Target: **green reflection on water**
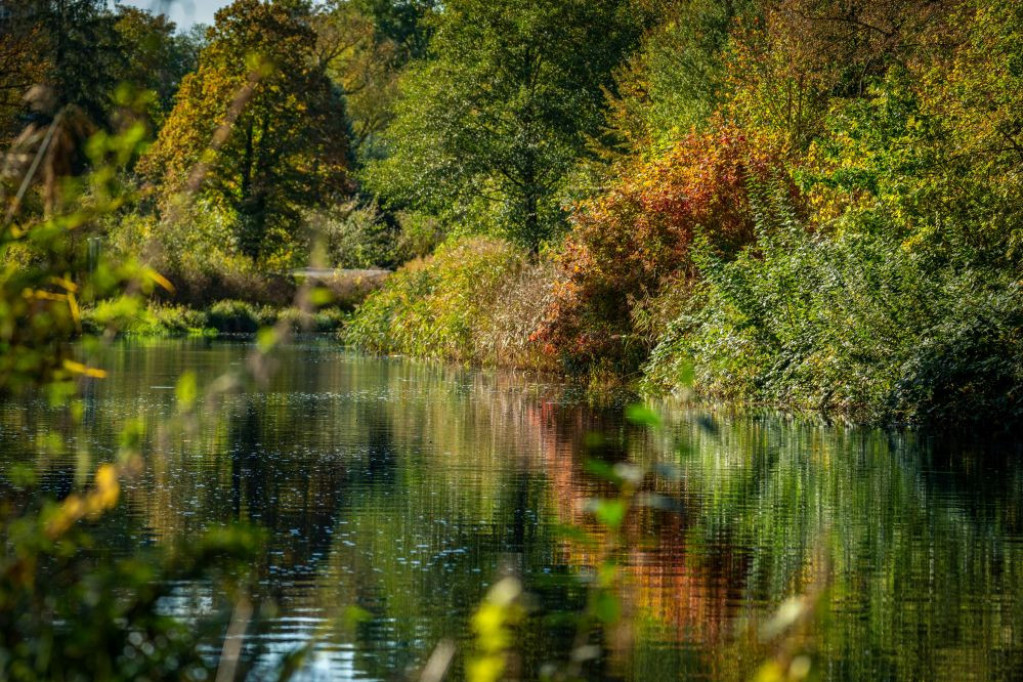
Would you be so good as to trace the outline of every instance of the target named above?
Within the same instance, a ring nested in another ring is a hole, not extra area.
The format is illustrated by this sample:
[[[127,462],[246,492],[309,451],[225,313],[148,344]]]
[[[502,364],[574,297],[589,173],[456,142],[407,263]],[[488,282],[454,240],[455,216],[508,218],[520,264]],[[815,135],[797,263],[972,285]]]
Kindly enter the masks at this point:
[[[609,485],[583,468],[588,457],[631,462],[664,475],[645,478],[640,493],[668,503],[631,509],[624,530],[622,606],[632,622],[631,637],[609,630],[593,637],[603,654],[582,671],[591,678],[660,679],[746,679],[779,645],[759,642],[758,629],[792,595],[819,594],[810,623],[794,645],[812,657],[812,674],[824,679],[1023,679],[1023,482],[1016,452],[992,453],[915,436],[812,426],[764,416],[716,415],[658,404],[666,425],[657,433],[625,422],[620,409],[586,407],[560,387],[529,376],[360,357],[317,342],[284,349],[268,388],[244,388],[209,408],[189,428],[167,427],[179,374],[192,369],[201,388],[244,357],[244,344],[193,342],[118,345],[106,361],[112,378],[89,387],[84,425],[73,427],[41,405],[29,403],[0,406],[3,473],[32,466],[50,493],[65,495],[114,449],[125,424],[140,417],[147,425],[146,472],[125,491],[125,506],[108,520],[104,551],[126,555],[149,543],[185,545],[203,529],[239,518],[267,528],[269,539],[257,563],[255,602],[265,616],[248,640],[248,660],[257,672],[314,635],[323,636],[308,670],[338,677],[391,679],[421,665],[445,637],[470,648],[469,618],[488,588],[505,572],[522,577],[531,614],[519,634],[511,672],[535,679],[546,664],[564,663],[576,634],[573,618],[586,602],[584,578],[599,562],[598,551],[559,530],[574,525],[599,538],[604,531],[587,511],[587,500],[611,493]],[[185,616],[212,607],[217,597],[183,587],[181,599],[168,606]],[[75,451],[50,452],[47,433],[64,430]],[[365,610],[369,618],[354,625],[341,617],[351,605]],[[459,653],[452,673],[461,675],[463,654]]]

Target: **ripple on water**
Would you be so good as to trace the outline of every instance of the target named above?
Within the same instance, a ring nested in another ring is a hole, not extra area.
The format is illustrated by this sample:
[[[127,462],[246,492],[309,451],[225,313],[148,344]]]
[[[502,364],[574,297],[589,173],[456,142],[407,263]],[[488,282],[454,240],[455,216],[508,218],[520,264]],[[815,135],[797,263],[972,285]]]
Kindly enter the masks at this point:
[[[142,418],[149,428],[143,473],[123,485],[126,507],[108,520],[116,528],[103,552],[127,555],[144,546],[188,547],[203,530],[240,519],[263,529],[267,542],[251,567],[261,623],[246,634],[243,650],[256,678],[313,641],[299,679],[394,679],[423,664],[439,640],[471,641],[470,617],[488,588],[506,570],[523,577],[533,611],[520,633],[523,676],[536,678],[545,664],[565,662],[577,613],[605,550],[562,530],[570,526],[607,541],[587,502],[615,491],[583,466],[590,456],[660,472],[642,479],[643,506],[632,510],[614,556],[623,577],[620,599],[635,621],[631,639],[600,638],[601,663],[586,674],[632,680],[747,678],[779,644],[760,645],[758,634],[783,602],[795,595],[814,595],[818,617],[799,641],[830,679],[1021,679],[1023,671],[1023,475],[1017,453],[981,457],[975,444],[927,443],[922,436],[828,428],[760,415],[714,413],[661,404],[668,427],[656,436],[624,423],[620,409],[588,407],[573,391],[516,374],[369,358],[306,342],[283,351],[270,386],[226,396],[191,425],[173,424],[176,378],[189,369],[204,383],[244,361],[246,344],[186,343],[117,346],[110,351],[111,378],[89,388],[83,424],[74,427],[40,400],[0,403],[0,472],[20,463],[36,468],[44,492],[62,498],[88,478],[86,471],[117,454],[118,434],[129,421]],[[191,622],[232,608],[207,582],[172,583],[160,609]],[[52,453],[44,436],[57,429],[72,448]]]

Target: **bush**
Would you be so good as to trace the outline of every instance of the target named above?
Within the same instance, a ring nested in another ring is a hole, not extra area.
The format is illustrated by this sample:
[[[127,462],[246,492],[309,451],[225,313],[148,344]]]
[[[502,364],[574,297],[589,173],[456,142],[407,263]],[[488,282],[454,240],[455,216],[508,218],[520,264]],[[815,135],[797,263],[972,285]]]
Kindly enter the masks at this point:
[[[389,277],[383,289],[372,294],[358,310],[344,333],[348,342],[374,352],[443,357],[464,361],[525,364],[545,364],[527,340],[528,332],[524,326],[539,318],[546,284],[539,265],[531,264],[528,254],[504,240],[488,238],[470,238],[443,245],[433,256],[412,261]]]
[[[524,264],[516,276],[505,282],[487,314],[476,329],[473,339],[475,359],[522,367],[553,368],[553,364],[530,337],[541,323],[552,293],[556,269],[554,263],[545,257]]]
[[[117,300],[102,301],[94,307],[83,311],[83,325],[87,333],[100,334],[110,329],[133,336],[182,336],[206,332],[208,328],[208,318],[205,313],[182,306],[152,302],[144,308],[126,308],[122,302]]]
[[[400,227],[399,243],[396,249],[401,260],[404,261],[427,256],[435,251],[443,242],[445,238],[445,230],[440,220],[427,214],[406,211],[395,214]]]
[[[322,333],[335,332],[342,328],[349,317],[349,313],[336,308],[322,309],[314,313],[306,312],[294,307],[289,307],[274,313],[273,324],[286,323],[292,332],[299,333]]]
[[[315,276],[314,285],[329,294],[329,302],[332,307],[344,312],[351,312],[373,292],[381,288],[391,273],[386,270],[364,270],[348,271],[327,276]]]
[[[762,234],[757,248],[749,248],[731,264],[705,254],[701,310],[678,318],[653,353],[647,369],[650,384],[673,388],[687,382],[694,367],[695,389],[706,394],[813,409],[840,410],[860,420],[957,423],[998,416],[1015,422],[1023,413],[1020,391],[1023,384],[1023,293],[1018,282],[1004,274],[953,262],[931,270],[926,259],[909,251],[881,225],[847,225],[838,236],[812,235],[794,224],[774,235]]]
[[[536,336],[548,353],[559,357],[568,369],[585,369],[599,363],[626,371],[634,370],[645,359],[661,330],[656,325],[644,324],[662,291],[687,286],[697,272],[689,251],[698,234],[722,257],[730,257],[754,237],[754,214],[747,193],[747,183],[783,176],[782,156],[766,141],[723,125],[713,132],[690,134],[657,160],[639,165],[603,196],[583,204],[573,217],[574,226],[557,261],[560,270],[551,303]],[[797,191],[785,182],[793,198]]]
[[[393,266],[401,257],[396,253],[397,228],[389,223],[374,204],[363,204],[353,201],[314,214],[309,222],[323,240],[328,262],[337,268],[362,269]]]
[[[204,308],[221,299],[243,300],[250,303],[288,306],[294,298],[296,286],[290,272],[295,263],[285,261],[256,263],[240,253],[233,231],[239,217],[233,212],[210,201],[201,201],[182,210],[182,216],[161,221],[149,216],[132,213],[108,216],[103,248],[114,258],[125,259],[142,254],[146,262],[173,284],[174,291],[161,293],[163,300],[195,308]]]
[[[289,273],[262,273],[242,259],[227,259],[216,265],[197,267],[187,266],[183,269],[161,269],[159,262],[156,266],[174,286],[174,292],[167,296],[174,302],[196,308],[207,307],[219,300],[237,300],[256,305],[264,304],[279,307],[288,306],[293,300],[298,287]]]
[[[208,323],[210,327],[221,333],[238,334],[252,334],[259,330],[260,326],[265,326],[266,319],[261,314],[260,310],[245,302],[233,300],[226,300],[215,303],[209,310],[207,316]]]

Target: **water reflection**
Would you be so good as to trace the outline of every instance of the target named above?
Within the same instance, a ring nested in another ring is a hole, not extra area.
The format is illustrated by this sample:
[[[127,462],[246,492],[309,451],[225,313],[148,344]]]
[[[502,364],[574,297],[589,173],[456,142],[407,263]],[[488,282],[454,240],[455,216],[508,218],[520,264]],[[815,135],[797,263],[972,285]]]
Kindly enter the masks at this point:
[[[517,665],[523,677],[536,678],[545,664],[564,661],[577,632],[571,617],[586,601],[579,579],[600,562],[600,547],[570,539],[559,528],[576,525],[599,537],[606,533],[587,511],[587,501],[614,489],[583,469],[586,458],[632,462],[667,475],[646,477],[640,495],[660,504],[633,509],[625,528],[623,600],[634,621],[630,637],[599,636],[602,656],[583,672],[592,679],[744,679],[774,650],[757,638],[758,627],[792,594],[821,594],[811,630],[800,643],[823,679],[1023,679],[1023,475],[1013,443],[999,458],[973,444],[931,443],[918,436],[815,426],[763,416],[718,414],[660,406],[669,417],[666,430],[657,434],[625,422],[619,409],[594,409],[571,399],[562,387],[521,375],[361,357],[315,342],[285,349],[271,384],[231,394],[189,428],[168,427],[177,376],[190,369],[205,383],[244,359],[244,345],[202,342],[119,345],[105,362],[113,374],[87,393],[84,426],[77,432],[38,402],[0,406],[3,472],[19,461],[35,467],[50,495],[65,496],[98,462],[110,457],[124,424],[141,417],[148,425],[146,473],[126,491],[126,505],[110,519],[109,550],[128,554],[147,542],[181,547],[212,525],[240,519],[265,528],[268,540],[255,566],[255,608],[264,616],[246,641],[247,664],[254,678],[315,635],[321,639],[304,675],[329,679],[396,679],[421,665],[439,640],[452,637],[464,652],[471,639],[467,620],[489,585],[505,572],[520,574],[535,608],[518,641]],[[184,615],[217,608],[218,596],[185,584],[171,608]],[[64,432],[75,451],[48,452],[46,433]],[[342,617],[351,605],[370,615],[357,625]]]

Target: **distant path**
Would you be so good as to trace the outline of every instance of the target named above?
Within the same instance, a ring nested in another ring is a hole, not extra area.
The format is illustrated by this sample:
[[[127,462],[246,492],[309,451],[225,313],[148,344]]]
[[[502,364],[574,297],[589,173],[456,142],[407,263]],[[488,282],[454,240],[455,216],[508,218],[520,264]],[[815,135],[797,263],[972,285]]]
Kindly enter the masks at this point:
[[[290,271],[292,276],[298,278],[321,280],[343,279],[347,280],[358,279],[382,279],[391,274],[391,270],[381,269],[342,269],[320,268],[304,268]]]

